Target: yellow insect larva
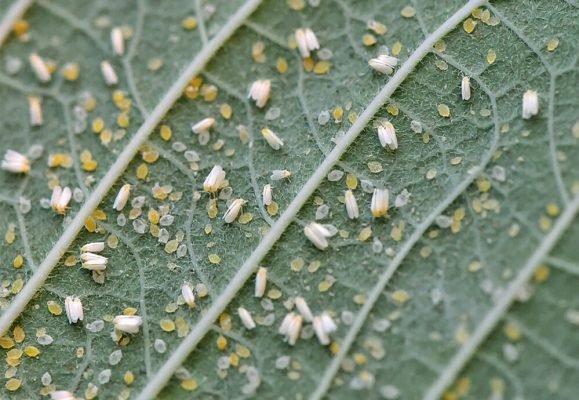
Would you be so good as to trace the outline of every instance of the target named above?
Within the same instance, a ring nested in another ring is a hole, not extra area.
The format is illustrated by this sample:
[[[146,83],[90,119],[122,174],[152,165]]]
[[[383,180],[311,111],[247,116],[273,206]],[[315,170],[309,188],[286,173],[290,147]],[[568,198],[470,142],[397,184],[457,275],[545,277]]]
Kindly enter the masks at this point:
[[[278,137],[276,133],[267,128],[263,128],[261,132],[263,136],[266,140],[270,147],[275,150],[279,150],[284,144],[284,142]]]
[[[139,329],[143,322],[141,317],[137,315],[117,315],[113,320],[114,325],[115,329],[122,332],[131,333],[138,333]]]
[[[32,126],[41,126],[43,123],[42,102],[42,98],[39,96],[29,96],[28,99],[29,104],[30,122]]]
[[[86,244],[81,247],[81,252],[99,252],[103,250],[104,250],[105,244],[104,242],[91,242]]]
[[[101,72],[106,84],[109,86],[113,86],[117,84],[118,83],[118,79],[117,75],[109,61],[102,61],[100,65],[101,67]]]
[[[215,120],[214,118],[206,118],[202,120],[193,125],[192,126],[192,132],[198,134],[208,133],[210,128],[214,125],[216,121]]]
[[[249,311],[242,307],[238,307],[238,314],[243,324],[246,328],[250,330],[255,328],[257,326],[256,325]]]
[[[219,165],[215,165],[207,177],[204,182],[204,191],[206,192],[213,193],[217,192],[223,183],[225,179],[226,172]]]
[[[82,267],[89,270],[94,271],[104,271],[108,262],[108,258],[100,255],[89,252],[85,252],[81,254]]]
[[[374,189],[371,204],[371,212],[374,217],[382,217],[387,215],[389,203],[389,193],[387,189],[378,189]]]
[[[320,46],[317,38],[314,32],[309,28],[302,29],[297,29],[295,32],[295,37],[299,52],[302,58],[306,58],[310,57],[311,51],[318,50]]]
[[[471,96],[471,94],[470,77],[466,76],[465,75],[462,79],[461,84],[461,93],[462,99],[466,101],[470,100]]]
[[[36,53],[32,53],[29,57],[29,61],[32,68],[38,80],[44,83],[51,81],[51,75],[48,67],[45,61]]]
[[[6,171],[13,173],[24,173],[26,174],[30,172],[30,162],[27,157],[20,153],[13,150],[7,150],[5,154],[1,164],[1,168]]]
[[[312,222],[304,228],[304,233],[309,240],[313,243],[316,248],[323,250],[327,248],[329,244],[327,238],[332,236],[330,231],[322,225],[318,223]]]
[[[122,211],[126,205],[130,195],[131,185],[129,184],[124,184],[119,191],[114,201],[113,208],[118,211]]]
[[[261,298],[264,295],[267,283],[267,269],[263,267],[259,267],[258,271],[256,275],[255,284],[255,297]]]
[[[311,322],[313,319],[313,315],[306,301],[303,297],[299,296],[295,298],[295,303],[296,307],[300,314],[306,322]]]
[[[538,93],[533,90],[528,90],[523,94],[522,111],[522,117],[525,119],[529,119],[533,116],[537,115],[539,110],[539,104]]]
[[[277,181],[291,177],[291,172],[288,170],[284,170],[286,169],[282,170],[273,170],[270,179],[274,181]]]
[[[226,212],[225,213],[223,218],[225,223],[231,223],[235,221],[235,220],[238,216],[243,205],[244,205],[248,202],[241,198],[238,198],[233,201]]]
[[[72,196],[72,190],[68,187],[62,188],[58,185],[53,188],[53,191],[50,203],[52,210],[59,214],[65,214]]]
[[[395,129],[390,121],[384,121],[377,127],[378,135],[382,147],[386,148],[387,147],[392,150],[396,150],[398,148],[398,144]]]
[[[117,27],[116,27],[111,30],[111,40],[113,49],[116,55],[121,56],[124,54],[124,41],[123,34],[121,28]]]
[[[398,62],[398,58],[384,54],[382,54],[377,57],[370,59],[368,62],[369,66],[380,73],[388,75],[392,74]]]
[[[81,301],[78,297],[74,296],[67,296],[65,300],[65,308],[67,317],[70,324],[73,324],[83,320],[83,307]]]
[[[194,307],[195,303],[195,297],[193,292],[192,287],[189,283],[185,282],[184,282],[181,288],[181,293],[183,298],[185,302],[190,308]]]
[[[262,108],[264,107],[268,100],[270,95],[271,85],[271,80],[258,80],[253,82],[250,88],[249,92],[248,97],[255,101],[257,107]]]
[[[264,185],[262,196],[263,204],[263,205],[268,206],[272,203],[273,199],[273,194],[271,184]]]
[[[345,205],[348,216],[351,219],[357,219],[359,216],[359,210],[358,206],[357,201],[352,191],[353,190],[348,190],[345,192],[344,199]]]

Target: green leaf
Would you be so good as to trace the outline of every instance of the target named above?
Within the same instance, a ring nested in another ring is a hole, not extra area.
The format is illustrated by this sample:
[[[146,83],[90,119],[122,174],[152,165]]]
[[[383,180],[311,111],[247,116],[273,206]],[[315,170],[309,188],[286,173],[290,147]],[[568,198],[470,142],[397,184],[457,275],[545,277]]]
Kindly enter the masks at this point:
[[[434,2],[364,1],[229,1],[115,2],[38,1],[26,11],[27,34],[2,37],[30,4],[24,0],[0,3],[0,67],[0,151],[43,149],[27,177],[1,171],[0,208],[2,283],[0,327],[6,362],[2,398],[39,398],[55,389],[73,391],[77,396],[107,398],[232,398],[441,398],[575,398],[577,354],[574,338],[579,318],[579,305],[573,296],[579,269],[574,243],[579,182],[574,162],[578,149],[578,5],[572,2],[448,0]],[[294,347],[285,342],[277,329],[300,295],[316,315],[328,311],[339,326],[329,346],[321,346],[308,322]],[[288,39],[300,27],[312,27],[323,49],[313,56],[315,63],[328,56],[329,72],[320,63],[313,72]],[[82,244],[103,240],[108,261],[105,282],[98,284],[78,260]],[[315,220],[337,228],[327,250],[318,250],[305,238],[303,227]],[[144,319],[139,333],[113,341],[113,317],[133,310]],[[45,205],[56,183],[78,189],[65,216],[57,215]],[[366,62],[379,54],[379,46],[386,46],[401,59],[395,73],[389,77],[372,71]],[[40,84],[27,62],[33,51],[57,64],[50,83]],[[258,79],[272,80],[271,98],[262,110],[246,97],[250,83]],[[215,164],[227,172],[228,187],[215,197],[203,191],[203,181]],[[381,147],[375,130],[378,119],[389,119],[396,129],[399,146],[394,152]],[[386,218],[373,218],[370,208],[373,187],[390,190],[390,209]],[[83,323],[69,324],[63,307],[66,296],[80,296],[85,310]],[[521,118],[522,97],[528,89],[539,92],[539,114],[527,120]],[[349,220],[342,199],[355,176],[360,219]],[[201,144],[190,126],[208,116],[216,119],[208,145]],[[31,127],[27,97],[42,96],[43,126]],[[115,57],[109,37],[112,27],[124,28],[126,55]],[[254,297],[255,272],[260,265],[268,268],[267,294],[261,299]],[[119,86],[109,88],[102,79],[99,63],[109,59],[119,76]],[[234,198],[246,199],[239,220],[227,225],[221,218]],[[116,88],[130,100],[129,126],[122,132],[118,119],[122,106]],[[120,187],[131,183],[130,201],[121,213],[112,207]],[[272,150],[259,132],[267,126],[285,141],[281,150]],[[195,307],[189,308],[180,297],[183,281],[190,282],[197,293]],[[270,182],[279,212],[262,206],[262,187]],[[69,83],[59,73],[65,64],[75,62],[80,66],[79,78]],[[258,327],[248,331],[237,314],[240,306],[250,311]],[[49,167],[49,157],[61,153],[73,158],[70,167]],[[460,98],[461,77],[470,76],[473,95],[468,102]],[[203,79],[197,96],[182,93],[193,77]],[[276,182],[269,177],[275,169],[289,169],[292,177]],[[366,26],[370,19],[387,25],[386,34],[374,33]],[[112,135],[93,133],[93,122],[100,117]],[[96,107],[82,116],[88,94],[96,100]],[[198,26],[185,30],[182,21],[195,16]],[[171,127],[171,139],[161,137],[162,125]],[[374,34],[376,44],[365,46],[365,34]],[[468,17],[477,25],[471,30],[462,24]],[[443,104],[451,110],[448,118],[438,111]],[[99,164],[92,170],[86,151]],[[208,209],[216,198],[217,217]],[[282,58],[288,71],[278,69]]]

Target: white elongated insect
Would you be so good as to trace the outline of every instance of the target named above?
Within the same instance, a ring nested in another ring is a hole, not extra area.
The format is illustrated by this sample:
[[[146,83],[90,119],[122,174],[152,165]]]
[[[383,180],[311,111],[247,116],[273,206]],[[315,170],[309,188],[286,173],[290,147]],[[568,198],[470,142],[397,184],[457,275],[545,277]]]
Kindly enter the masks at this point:
[[[121,28],[117,27],[116,27],[111,30],[111,41],[113,49],[116,55],[121,56],[124,54],[124,41],[123,34]]]
[[[286,339],[289,344],[293,346],[296,342],[299,337],[302,325],[302,315],[294,315],[291,320],[287,329]]]
[[[100,255],[89,252],[85,252],[81,254],[82,267],[89,270],[96,271],[102,271],[106,269],[107,261],[108,263],[108,258]]]
[[[465,75],[462,79],[461,84],[461,93],[462,99],[466,101],[470,100],[471,96],[471,94],[470,77],[466,76]]]
[[[59,391],[54,391],[50,393],[51,399],[52,400],[77,400],[73,393],[70,392],[65,390],[57,390]]]
[[[100,65],[101,67],[101,72],[106,84],[109,86],[113,86],[117,84],[118,82],[118,78],[116,73],[109,61],[102,61]]]
[[[293,319],[296,315],[295,313],[291,312],[287,314],[286,314],[278,330],[278,333],[282,335],[287,335],[290,326]]]
[[[217,192],[223,183],[225,179],[226,174],[220,165],[215,165],[207,177],[204,182],[204,191],[206,192],[213,193]]]
[[[30,162],[27,157],[13,150],[7,150],[5,154],[1,164],[1,168],[6,171],[13,173],[24,173],[26,174],[30,172]]]
[[[274,170],[273,169],[272,174],[270,177],[271,180],[276,181],[282,180],[291,177],[291,173],[289,170],[283,169],[285,170]]]
[[[270,184],[269,184],[264,185],[262,196],[263,204],[263,205],[268,206],[271,204],[273,199],[272,188]]]
[[[303,297],[299,296],[295,298],[295,303],[296,307],[303,318],[306,322],[311,322],[313,319],[313,315],[306,301]]]
[[[43,99],[39,96],[29,96],[28,99],[29,104],[30,122],[31,126],[41,126],[43,123],[43,114],[41,104]]]
[[[338,328],[332,319],[326,312],[321,315],[317,316],[313,319],[313,328],[319,342],[324,346],[330,344],[330,334],[334,332]]]
[[[538,114],[539,108],[539,101],[537,92],[532,90],[528,90],[523,94],[522,111],[522,117],[525,119],[529,119],[534,116]]]
[[[392,150],[396,150],[398,147],[396,132],[394,127],[390,121],[384,121],[377,127],[378,135],[381,144],[384,148],[388,147]]]
[[[319,343],[323,345],[324,346],[328,345],[330,342],[330,338],[326,331],[324,329],[320,317],[316,316],[317,317],[314,317],[312,325],[317,338],[318,338]]]
[[[387,215],[389,203],[389,193],[387,189],[374,189],[372,198],[371,203],[371,212],[374,217],[382,217]]]
[[[264,295],[267,283],[267,269],[263,267],[259,267],[259,268],[256,275],[255,284],[255,297],[261,298]]]
[[[369,66],[375,70],[383,74],[389,75],[393,73],[394,69],[398,63],[398,58],[384,54],[380,54],[378,57],[370,59],[368,62]]]
[[[254,100],[257,107],[262,108],[264,107],[268,100],[270,95],[271,85],[271,80],[258,80],[253,82],[250,88],[249,92],[248,97]]]
[[[114,201],[113,208],[118,211],[122,211],[126,205],[130,195],[131,185],[129,184],[124,184],[119,191]]]
[[[276,133],[267,128],[263,128],[261,132],[263,136],[266,140],[270,147],[275,150],[279,150],[284,144],[284,142],[278,137]]]
[[[202,120],[193,125],[192,126],[192,132],[198,134],[208,133],[210,128],[214,125],[216,121],[215,120],[214,118],[206,118]]]
[[[327,238],[332,236],[330,231],[322,225],[318,223],[312,222],[304,228],[304,233],[309,240],[313,243],[316,248],[323,250],[327,248],[329,244]]]
[[[359,216],[359,210],[356,198],[351,190],[347,190],[345,193],[344,198],[345,205],[348,216],[351,219],[357,219]]]
[[[250,330],[255,328],[257,326],[256,325],[249,311],[242,307],[238,307],[238,314],[243,324],[246,328]]]
[[[143,322],[141,317],[137,315],[117,315],[113,320],[114,325],[116,330],[128,333],[138,333],[139,329]]]
[[[238,198],[233,201],[226,212],[225,213],[223,218],[226,224],[227,223],[231,223],[235,221],[235,220],[238,216],[243,205],[244,205],[248,202],[241,198]]]
[[[72,196],[72,190],[68,187],[61,188],[60,186],[54,186],[52,195],[50,203],[52,210],[59,214],[65,214]]]
[[[337,330],[337,326],[333,320],[327,312],[323,312],[320,316],[320,319],[322,323],[322,326],[324,330],[327,334],[331,334]]]
[[[314,32],[309,28],[305,28],[301,29],[297,29],[295,32],[295,37],[298,49],[302,58],[306,58],[310,57],[312,51],[320,49],[319,43],[317,38]]]
[[[103,250],[105,246],[104,242],[91,242],[86,244],[81,247],[81,252],[99,252]]]
[[[51,75],[47,65],[43,59],[36,53],[32,53],[29,57],[30,64],[38,80],[44,83],[51,81]]]
[[[65,308],[68,320],[70,324],[73,324],[83,320],[83,307],[81,301],[78,297],[74,296],[67,296],[65,300]]]
[[[195,303],[195,297],[191,286],[188,282],[183,283],[183,284],[181,288],[181,293],[183,298],[185,302],[190,308],[194,307]]]

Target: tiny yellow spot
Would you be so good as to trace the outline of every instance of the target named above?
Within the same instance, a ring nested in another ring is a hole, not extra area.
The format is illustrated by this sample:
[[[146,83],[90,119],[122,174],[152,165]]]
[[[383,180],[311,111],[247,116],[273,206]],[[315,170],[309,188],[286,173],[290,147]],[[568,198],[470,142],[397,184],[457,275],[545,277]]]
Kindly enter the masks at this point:
[[[405,6],[401,11],[400,13],[402,17],[409,18],[411,18],[415,16],[416,14],[416,10],[411,6]]]
[[[41,352],[37,347],[33,346],[27,346],[26,348],[25,346],[24,353],[29,357],[37,357]]]
[[[250,350],[246,347],[242,345],[236,344],[235,349],[236,354],[240,357],[243,358],[248,358],[251,354]]]
[[[445,41],[441,39],[442,40],[438,40],[434,45],[435,50],[442,53],[443,52],[445,51],[447,47]]]
[[[62,76],[68,81],[70,82],[75,81],[78,79],[80,72],[80,68],[78,64],[76,63],[67,63],[62,67],[61,72]]]
[[[273,289],[268,290],[267,295],[267,297],[273,300],[276,300],[282,297],[282,292],[278,289],[275,288]]]
[[[367,359],[365,355],[361,353],[355,353],[353,357],[356,364],[360,365],[364,365],[367,363]]]
[[[395,302],[399,304],[403,304],[407,302],[410,298],[411,297],[409,293],[407,291],[403,290],[397,290],[392,293],[391,297]]]
[[[163,331],[167,332],[171,332],[175,330],[175,324],[172,320],[168,319],[162,319],[160,322],[160,326]]]
[[[279,206],[277,202],[273,201],[272,202],[272,203],[266,207],[267,211],[270,216],[276,216],[279,210]]]
[[[96,223],[95,219],[91,216],[89,216],[85,221],[84,226],[87,231],[92,233],[96,231]]]
[[[392,47],[392,55],[397,57],[398,56],[399,56],[402,50],[402,43],[398,41],[394,43],[394,44]]]
[[[547,44],[547,49],[549,52],[553,52],[554,51],[558,48],[559,44],[559,39],[557,38],[551,38]]]
[[[21,380],[16,378],[11,378],[6,382],[5,387],[8,391],[15,391],[19,389],[21,385]]]
[[[125,384],[130,385],[134,382],[134,374],[130,371],[126,371],[124,375],[123,379],[125,383]]]
[[[225,119],[228,120],[232,117],[232,108],[229,104],[225,103],[224,103],[219,106],[221,116]]]
[[[542,283],[546,281],[548,279],[550,274],[550,270],[548,266],[544,265],[540,265],[536,270],[533,275],[533,280],[538,283]]]
[[[62,308],[59,304],[54,301],[48,301],[47,304],[48,309],[50,313],[57,316],[62,314]]]
[[[213,264],[219,264],[221,261],[221,259],[219,255],[215,254],[210,254],[208,257],[209,261]]]
[[[171,254],[175,252],[176,251],[179,244],[178,241],[173,239],[167,242],[164,249],[166,253]]]
[[[497,56],[497,55],[494,49],[489,49],[487,53],[487,58],[486,56],[487,62],[490,66],[491,65],[495,63]]]
[[[253,214],[251,213],[244,213],[238,217],[238,222],[243,225],[247,224],[253,220]]]
[[[201,88],[201,94],[206,102],[211,102],[215,100],[218,94],[218,90],[216,86],[214,85],[203,85]]]
[[[314,60],[310,57],[306,58],[305,58],[302,63],[303,67],[306,72],[310,72],[313,70],[314,66]]]
[[[328,73],[331,68],[332,64],[328,61],[324,60],[325,61],[320,61],[316,63],[313,69],[313,73],[320,75]]]
[[[95,118],[92,122],[92,129],[94,133],[100,133],[104,128],[105,124],[103,119],[99,117],[100,118]]]
[[[512,341],[517,341],[521,339],[522,337],[522,332],[520,328],[515,324],[511,322],[507,322],[503,328],[503,332],[508,339]]]
[[[17,255],[13,261],[13,264],[14,268],[18,269],[22,267],[24,260],[23,256],[22,255]]]
[[[160,134],[161,138],[165,141],[169,141],[171,139],[172,135],[172,131],[169,125],[162,125],[160,128]]]
[[[4,349],[9,349],[13,347],[14,347],[15,344],[13,339],[7,336],[3,336],[1,337],[0,338],[0,347],[2,347]]]
[[[220,327],[225,331],[231,330],[232,326],[232,324],[231,315],[227,313],[222,313],[219,318]]]
[[[342,107],[341,106],[337,106],[333,111],[333,114],[334,122],[337,124],[342,122],[343,114],[344,112]]]
[[[303,0],[287,0],[287,3],[290,8],[297,11],[302,10],[305,6],[305,1]]]
[[[180,385],[184,390],[191,391],[195,391],[198,387],[197,381],[195,379],[189,378],[190,379],[183,380]]]
[[[368,33],[363,35],[362,41],[365,46],[371,46],[375,44],[376,44],[377,40],[375,36],[371,34]]]
[[[290,267],[292,271],[297,272],[301,271],[305,264],[304,260],[300,257],[293,259],[290,264]]]
[[[138,179],[143,180],[147,177],[148,173],[148,167],[145,163],[141,163],[137,169],[136,174]]]
[[[13,333],[14,341],[17,343],[22,343],[24,340],[26,335],[24,329],[19,325],[18,325],[14,328]]]
[[[358,240],[361,241],[365,241],[369,239],[372,235],[372,229],[369,225],[368,227],[363,228],[360,232],[358,236]]]
[[[357,188],[358,184],[358,180],[356,176],[351,174],[347,174],[346,179],[346,184],[347,188],[351,190],[355,190]]]
[[[117,119],[117,125],[121,128],[125,129],[129,127],[130,121],[128,114],[123,112],[123,113],[118,114]]]
[[[276,67],[277,71],[281,74],[285,74],[288,70],[288,64],[286,59],[281,57],[277,59],[276,63]]]
[[[549,203],[546,207],[547,214],[551,217],[556,217],[559,215],[560,211],[559,207],[557,204],[553,203]]]
[[[184,29],[187,30],[192,30],[196,28],[197,26],[197,20],[195,17],[191,16],[189,16],[182,20],[181,24]]]
[[[477,22],[471,18],[467,18],[463,23],[463,28],[465,32],[469,33],[469,34],[473,32],[477,24]]]
[[[99,209],[95,209],[93,213],[92,212],[92,216],[98,220],[103,221],[107,219],[107,215],[106,214],[103,210]]]
[[[386,111],[393,116],[398,116],[399,112],[399,108],[395,105],[390,103],[386,106]]]
[[[438,105],[437,108],[439,115],[445,118],[449,118],[450,116],[450,109],[447,104],[442,103]]]
[[[24,285],[24,283],[23,279],[19,278],[12,283],[12,285],[11,290],[12,294],[16,294],[20,292],[22,289]]]
[[[338,353],[340,349],[340,345],[336,342],[332,342],[330,346],[330,352],[331,350],[332,354],[336,354]]]
[[[222,351],[224,351],[227,347],[228,342],[226,338],[224,336],[220,335],[217,340],[216,343],[218,349]]]

